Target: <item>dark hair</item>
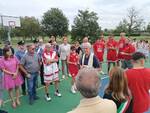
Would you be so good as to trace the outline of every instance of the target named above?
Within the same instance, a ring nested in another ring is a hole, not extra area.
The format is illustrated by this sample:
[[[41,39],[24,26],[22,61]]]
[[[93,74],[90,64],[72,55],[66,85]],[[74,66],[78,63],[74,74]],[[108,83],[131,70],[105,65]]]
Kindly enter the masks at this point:
[[[132,60],[136,61],[140,59],[145,59],[146,58],[144,54],[140,52],[135,52],[132,56]]]
[[[77,49],[75,47],[73,44],[70,48],[72,51]]]
[[[8,57],[7,52],[8,52],[12,49],[9,47],[4,47],[3,50],[3,55],[6,60]],[[12,56],[13,56],[13,55],[12,54]]]
[[[128,86],[127,79],[125,75],[125,74],[124,70],[119,67],[115,66],[117,67],[113,67],[110,72],[109,75],[110,73],[110,81],[108,86],[106,90],[105,91],[106,95],[107,94],[111,93],[113,98],[118,101],[122,102],[126,100],[127,100],[128,97],[131,97]]]

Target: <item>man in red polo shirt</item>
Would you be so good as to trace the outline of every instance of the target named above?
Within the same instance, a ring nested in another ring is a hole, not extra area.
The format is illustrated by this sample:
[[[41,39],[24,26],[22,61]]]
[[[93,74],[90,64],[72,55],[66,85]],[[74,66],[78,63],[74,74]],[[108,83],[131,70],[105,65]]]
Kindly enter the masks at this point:
[[[108,69],[108,73],[109,71],[112,63],[114,67],[115,66],[117,61],[117,41],[114,40],[114,37],[111,33],[110,36],[109,35],[108,40],[106,44],[107,48],[107,55]]]
[[[105,46],[105,41],[103,36],[101,36],[100,39],[99,39],[93,44],[93,48],[95,56],[97,57],[100,63],[104,62],[103,61],[103,58]]]
[[[130,88],[133,98],[133,113],[143,113],[149,109],[150,107],[150,96],[149,92],[150,86],[150,68],[146,68],[144,67],[145,61],[145,55],[143,53],[137,52],[132,55],[133,64],[133,68],[131,69],[126,70],[126,74],[128,82],[129,90]]]
[[[125,37],[125,33],[123,32],[120,33],[120,38],[118,42],[118,61],[121,61],[123,60],[123,55],[121,53],[123,50],[125,44],[126,38]],[[120,62],[118,62],[118,65],[121,65]]]
[[[131,62],[132,56],[132,54],[135,52],[135,48],[132,44],[130,39],[128,37],[125,42],[125,44],[122,50],[123,51],[119,53],[122,55],[122,67],[123,69],[127,69],[128,67],[128,69],[133,67]]]

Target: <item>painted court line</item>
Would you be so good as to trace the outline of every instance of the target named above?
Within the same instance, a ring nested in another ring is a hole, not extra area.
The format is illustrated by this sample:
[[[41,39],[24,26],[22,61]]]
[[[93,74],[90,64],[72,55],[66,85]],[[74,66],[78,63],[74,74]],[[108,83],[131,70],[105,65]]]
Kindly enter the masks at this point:
[[[4,101],[4,105],[5,104],[11,101],[11,99],[8,99]],[[44,86],[40,86],[42,87],[37,88],[37,92],[38,91],[44,88]],[[105,76],[100,79],[102,80],[108,78],[109,78],[109,76]],[[25,95],[20,95],[20,98],[24,96]],[[66,80],[64,79],[60,79],[60,81]]]

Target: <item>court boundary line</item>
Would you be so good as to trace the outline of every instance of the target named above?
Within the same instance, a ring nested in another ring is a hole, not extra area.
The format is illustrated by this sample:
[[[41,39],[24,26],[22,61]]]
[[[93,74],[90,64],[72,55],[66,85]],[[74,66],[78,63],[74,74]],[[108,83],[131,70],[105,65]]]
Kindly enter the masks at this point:
[[[8,99],[3,102],[5,104],[12,101],[10,100],[12,99]],[[38,91],[44,88],[46,86],[42,86],[38,88],[37,87],[37,91]],[[107,78],[109,78],[109,76],[107,75],[101,78],[101,80],[103,80]],[[22,98],[20,97],[26,96],[28,95],[22,95],[22,94],[18,97]],[[65,79],[60,79],[60,81],[63,81],[67,79]],[[15,98],[16,100],[16,97]]]

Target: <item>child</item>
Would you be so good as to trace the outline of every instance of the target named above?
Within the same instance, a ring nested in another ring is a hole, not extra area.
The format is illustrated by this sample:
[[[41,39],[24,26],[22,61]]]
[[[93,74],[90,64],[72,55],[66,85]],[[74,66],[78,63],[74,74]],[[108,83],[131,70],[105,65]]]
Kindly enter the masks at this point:
[[[60,97],[61,95],[58,90],[59,76],[59,71],[57,63],[58,61],[58,57],[56,51],[53,50],[53,46],[52,45],[48,43],[47,45],[46,43],[45,49],[43,53],[43,57],[44,73],[44,78],[45,86],[45,90],[46,96],[45,94],[46,101],[50,101],[51,99],[51,98],[48,91],[48,86],[49,88],[50,83],[54,82],[55,84],[54,83],[55,87],[55,91],[56,89],[55,94],[56,96]]]
[[[75,88],[75,84],[74,86],[75,80],[75,78],[78,72],[78,71],[79,57],[77,53],[76,54],[76,50],[75,46],[71,46],[70,50],[71,48],[71,51],[67,59],[68,66],[69,70],[69,74],[70,73],[72,77],[72,80],[71,85],[72,83],[71,91],[73,94],[76,93]]]

